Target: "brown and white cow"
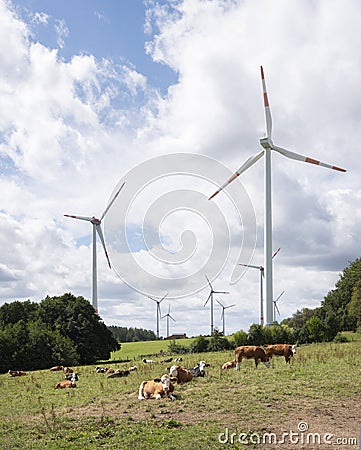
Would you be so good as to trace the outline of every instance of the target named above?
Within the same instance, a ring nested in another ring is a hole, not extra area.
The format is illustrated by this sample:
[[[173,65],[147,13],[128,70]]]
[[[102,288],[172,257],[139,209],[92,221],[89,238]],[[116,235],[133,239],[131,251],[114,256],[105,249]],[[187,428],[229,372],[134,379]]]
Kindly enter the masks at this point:
[[[174,365],[169,368],[170,373],[170,377],[175,378],[179,384],[187,382],[192,380],[193,376],[190,370],[186,369],[183,367],[175,365]]]
[[[266,348],[266,355],[271,359],[273,355],[278,356],[284,356],[285,358],[286,363],[290,363],[291,358],[293,358],[293,357],[296,352],[296,345],[288,344],[275,344],[273,345],[268,345]]]
[[[52,371],[61,371],[63,370],[63,366],[58,365],[58,366],[51,367],[49,370]]]
[[[74,372],[72,368],[70,367],[65,367],[67,366],[63,367],[63,371],[65,375],[70,374]]]
[[[143,381],[140,386],[139,390],[138,399],[142,400],[147,399],[154,399],[169,398],[172,400],[176,399],[172,393],[174,390],[174,386],[170,379],[169,374],[164,374],[160,379],[156,379],[148,381]]]
[[[25,376],[26,374],[26,372],[18,370],[17,371],[11,370],[9,370],[8,373],[11,377],[21,376]]]
[[[268,368],[270,367],[270,363],[265,351],[262,347],[256,346],[240,346],[235,349],[236,370],[239,370],[241,362],[243,358],[250,359],[255,359],[256,369],[260,361]]]
[[[236,367],[236,361],[234,360],[232,361],[230,361],[223,364],[222,367],[223,370],[228,369],[232,369],[230,368]]]
[[[55,389],[70,388],[75,388],[76,386],[76,385],[75,381],[71,380],[67,380],[60,382],[55,385]]]

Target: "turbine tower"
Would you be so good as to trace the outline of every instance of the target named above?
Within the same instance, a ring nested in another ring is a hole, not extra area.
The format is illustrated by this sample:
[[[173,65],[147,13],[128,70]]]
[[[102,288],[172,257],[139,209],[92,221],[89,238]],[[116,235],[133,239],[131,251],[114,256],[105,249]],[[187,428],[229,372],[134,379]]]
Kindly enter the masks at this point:
[[[160,318],[162,319],[166,317],[167,319],[167,337],[171,336],[170,335],[169,330],[169,318],[173,320],[175,322],[177,321],[171,316],[170,311],[170,305],[169,303],[168,313],[166,314],[162,317]]]
[[[213,312],[213,295],[214,293],[221,294],[229,294],[229,292],[219,291],[215,291],[212,286],[207,276],[206,277],[207,281],[210,287],[210,293],[204,305],[204,307],[206,306],[209,300],[211,300],[210,304],[211,306],[211,337],[213,334],[214,329]]]
[[[234,304],[228,306],[224,306],[220,301],[216,299],[216,300],[218,303],[222,308],[221,319],[223,322],[223,328],[222,333],[224,337],[225,335],[225,310],[232,307],[237,306]]]
[[[147,297],[157,303],[156,311],[157,323],[157,337],[159,340],[159,323],[161,314],[160,303],[165,299],[168,294],[167,292],[161,299],[162,300],[158,300],[150,296]]]
[[[272,325],[274,320],[273,307],[273,278],[272,255],[272,210],[271,177],[271,152],[274,151],[288,158],[317,165],[342,172],[346,172],[346,170],[332,165],[321,162],[315,159],[298,154],[277,146],[272,142],[272,121],[263,68],[261,65],[261,76],[265,114],[266,128],[266,137],[260,139],[260,143],[263,148],[260,152],[255,155],[248,158],[238,170],[208,199],[210,200],[241,174],[249,168],[255,163],[264,155],[265,157],[265,172],[264,176],[265,194],[264,235],[264,258],[266,293],[266,325]]]
[[[65,214],[64,216],[76,219],[84,220],[90,222],[93,228],[92,239],[92,304],[94,308],[96,313],[98,313],[98,307],[97,284],[97,259],[96,236],[97,233],[102,244],[109,267],[111,268],[110,260],[107,252],[104,238],[101,226],[101,222],[107,213],[117,197],[120,192],[124,186],[125,181],[118,190],[108,205],[99,219],[92,217],[88,217],[71,215]]]
[[[248,264],[238,264],[241,266],[252,268],[260,270],[260,325],[264,326],[264,317],[263,298],[263,285],[264,271],[264,267],[262,266],[257,266]],[[281,248],[277,248],[279,249],[273,254],[272,259],[277,255]]]

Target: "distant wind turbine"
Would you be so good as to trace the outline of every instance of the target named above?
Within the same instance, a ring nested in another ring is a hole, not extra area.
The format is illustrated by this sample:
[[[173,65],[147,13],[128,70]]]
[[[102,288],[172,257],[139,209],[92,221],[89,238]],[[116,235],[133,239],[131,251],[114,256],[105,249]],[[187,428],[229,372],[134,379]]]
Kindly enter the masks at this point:
[[[222,331],[224,337],[225,335],[225,310],[232,307],[237,306],[234,304],[226,306],[223,305],[220,301],[216,299],[216,300],[218,303],[222,308],[221,319],[223,322],[223,329]]]
[[[251,167],[255,163],[264,155],[265,157],[265,177],[264,181],[265,189],[264,240],[265,244],[264,249],[266,294],[266,325],[272,325],[274,320],[273,307],[273,279],[272,256],[272,203],[271,180],[271,152],[274,151],[288,158],[325,167],[342,172],[347,172],[342,168],[321,162],[315,159],[298,154],[277,146],[272,142],[272,120],[267,93],[263,67],[261,66],[261,75],[266,126],[266,137],[260,139],[260,143],[263,148],[259,153],[247,159],[239,169],[208,199],[211,199],[241,174]]]
[[[160,303],[167,297],[168,293],[167,293],[159,300],[156,299],[150,296],[147,297],[157,303],[156,311],[157,323],[157,337],[159,340],[159,323],[161,315]]]
[[[252,268],[254,268],[260,270],[260,325],[264,325],[263,296],[263,284],[264,272],[264,268],[263,266],[259,266],[243,264],[238,264],[241,266]],[[281,249],[279,247],[278,250],[273,254],[272,259],[276,256]]]
[[[175,322],[177,321],[171,316],[170,311],[170,305],[169,303],[168,313],[164,315],[161,319],[166,318],[167,318],[167,337],[171,336],[170,335],[169,328],[169,319],[171,319]]]
[[[107,213],[117,197],[120,192],[124,186],[125,181],[118,190],[108,205],[99,219],[92,217],[88,217],[71,215],[65,214],[64,216],[76,219],[84,220],[90,222],[93,226],[92,249],[93,254],[92,257],[92,304],[97,314],[98,312],[97,282],[97,260],[96,237],[97,232],[102,244],[109,267],[111,269],[111,264],[106,248],[105,242],[102,231],[101,227],[101,223],[103,219]]]
[[[281,297],[285,292],[284,290],[277,298],[277,299],[273,301],[274,305],[274,317],[276,317],[276,311],[280,317],[280,313],[277,303]]]
[[[204,305],[204,307],[206,306],[209,300],[211,300],[210,304],[211,306],[211,337],[213,334],[214,329],[213,310],[213,295],[214,293],[221,294],[229,294],[229,292],[219,291],[215,291],[212,286],[207,276],[206,277],[207,281],[210,287],[210,293]]]

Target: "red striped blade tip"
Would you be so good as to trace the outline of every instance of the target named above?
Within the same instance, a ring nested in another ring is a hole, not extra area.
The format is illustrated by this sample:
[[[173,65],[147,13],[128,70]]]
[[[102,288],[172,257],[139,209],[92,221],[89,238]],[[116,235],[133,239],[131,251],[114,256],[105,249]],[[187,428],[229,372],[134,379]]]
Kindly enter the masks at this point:
[[[264,74],[263,67],[261,64],[260,68],[261,72],[261,78],[264,79]]]

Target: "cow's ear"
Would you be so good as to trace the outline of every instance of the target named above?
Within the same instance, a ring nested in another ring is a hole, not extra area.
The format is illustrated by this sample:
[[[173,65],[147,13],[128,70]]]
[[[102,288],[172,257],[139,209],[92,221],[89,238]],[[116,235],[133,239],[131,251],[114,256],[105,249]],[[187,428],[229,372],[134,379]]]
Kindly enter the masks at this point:
[[[161,382],[161,379],[160,378],[156,378],[152,381],[157,382]]]

